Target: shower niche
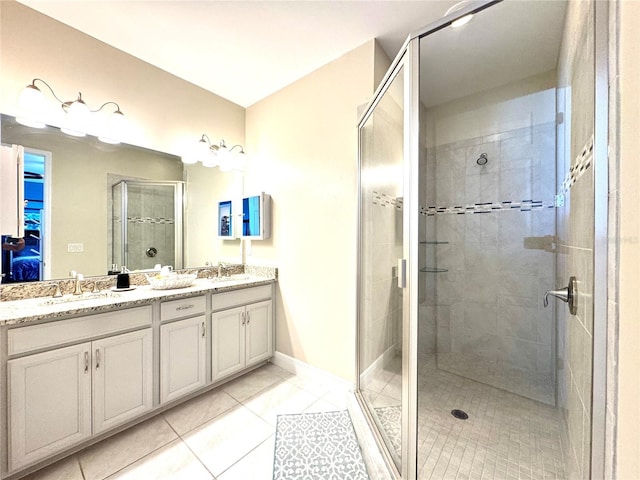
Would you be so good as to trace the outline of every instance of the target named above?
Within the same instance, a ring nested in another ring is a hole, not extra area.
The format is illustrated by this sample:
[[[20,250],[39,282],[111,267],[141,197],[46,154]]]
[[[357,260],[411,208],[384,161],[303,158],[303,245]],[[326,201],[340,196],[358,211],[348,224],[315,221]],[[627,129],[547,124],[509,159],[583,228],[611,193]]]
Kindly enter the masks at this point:
[[[139,181],[122,180],[112,187],[112,264],[132,270],[142,270],[151,269],[158,264],[183,268],[183,202],[184,182]]]

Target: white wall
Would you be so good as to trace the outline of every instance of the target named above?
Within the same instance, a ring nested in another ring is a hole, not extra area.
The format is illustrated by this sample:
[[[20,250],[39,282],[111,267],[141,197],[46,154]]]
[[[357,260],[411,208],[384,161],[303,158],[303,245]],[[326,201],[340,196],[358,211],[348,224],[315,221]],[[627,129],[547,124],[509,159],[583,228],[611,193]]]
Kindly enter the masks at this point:
[[[619,231],[616,240],[619,246],[619,272],[612,271],[612,276],[619,286],[619,312],[618,399],[617,418],[622,420],[617,425],[617,448],[615,459],[618,479],[623,480],[640,478],[640,395],[640,383],[637,376],[640,366],[640,351],[637,346],[640,335],[640,324],[638,317],[640,306],[638,267],[640,263],[640,165],[637,160],[640,149],[640,90],[638,80],[640,76],[640,2],[624,0],[619,2],[619,78],[615,81],[619,86],[618,121],[620,138],[618,158],[620,162],[618,174],[620,207],[619,214]],[[615,304],[610,311],[615,312]]]
[[[318,70],[247,109],[247,150],[251,152],[251,165],[245,179],[245,191],[264,191],[272,196],[272,239],[253,243],[247,261],[258,259],[268,260],[279,268],[276,335],[276,350],[350,380],[354,379],[355,349],[357,179],[357,107],[369,100],[373,92],[375,80],[374,71],[375,41],[370,41]]]

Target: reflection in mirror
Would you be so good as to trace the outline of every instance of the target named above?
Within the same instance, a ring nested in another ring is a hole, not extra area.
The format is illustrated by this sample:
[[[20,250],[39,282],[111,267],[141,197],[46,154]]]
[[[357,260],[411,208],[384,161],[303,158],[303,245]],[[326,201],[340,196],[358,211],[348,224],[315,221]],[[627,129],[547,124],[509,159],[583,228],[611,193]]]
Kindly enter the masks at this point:
[[[58,128],[34,129],[18,124],[13,117],[1,115],[1,137],[3,143],[23,145],[25,150],[41,154],[46,159],[41,169],[43,195],[39,216],[31,215],[31,220],[39,222],[36,235],[40,236],[39,245],[43,258],[41,279],[45,280],[68,277],[70,271],[75,270],[87,276],[106,274],[112,264],[111,225],[110,221],[112,186],[122,180],[150,180],[164,182],[181,182],[183,178],[183,167],[179,157],[130,145],[112,145],[103,143],[94,137],[77,138],[62,134]],[[30,279],[23,276],[12,281],[25,281]]]
[[[182,268],[182,246],[183,182],[127,181],[123,180],[112,187],[112,219],[113,231],[111,272],[152,269],[157,265],[170,265],[177,269]]]
[[[233,218],[232,201],[230,200],[227,200],[218,202],[218,236],[224,238],[230,239],[234,238]]]

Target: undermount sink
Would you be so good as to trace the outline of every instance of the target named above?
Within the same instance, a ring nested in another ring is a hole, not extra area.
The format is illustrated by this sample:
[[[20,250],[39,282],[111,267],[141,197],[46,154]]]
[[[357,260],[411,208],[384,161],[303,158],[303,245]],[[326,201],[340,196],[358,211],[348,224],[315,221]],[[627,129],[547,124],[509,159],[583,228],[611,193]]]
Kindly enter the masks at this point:
[[[121,295],[119,293],[111,292],[100,292],[98,293],[84,293],[81,295],[65,295],[61,297],[55,298],[50,298],[41,302],[40,301],[40,305],[47,306],[67,303],[93,300],[97,299],[114,298],[120,298]]]

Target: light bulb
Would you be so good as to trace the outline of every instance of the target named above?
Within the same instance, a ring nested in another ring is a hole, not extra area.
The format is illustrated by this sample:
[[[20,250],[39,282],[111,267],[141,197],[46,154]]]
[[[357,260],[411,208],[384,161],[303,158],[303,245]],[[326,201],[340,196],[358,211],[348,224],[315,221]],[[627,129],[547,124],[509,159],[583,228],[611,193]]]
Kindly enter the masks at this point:
[[[79,95],[78,99],[70,104],[68,108],[67,113],[72,123],[80,126],[84,126],[88,122],[90,114],[89,108]]]
[[[211,150],[208,142],[202,137],[196,145],[195,149],[195,153],[197,160],[203,163],[211,156]]]
[[[98,137],[100,141],[112,144],[119,144],[125,131],[126,125],[126,120],[122,112],[118,109],[110,115],[107,121],[104,132]]]
[[[20,124],[34,128],[45,128],[45,123],[40,120],[43,117],[46,110],[46,100],[43,93],[34,85],[32,84],[25,87],[21,92],[18,98],[18,106],[24,113],[24,115],[18,115],[15,120]]]
[[[204,167],[211,168],[218,166],[218,161],[215,154],[212,153],[214,152],[210,152],[206,158],[202,161]]]
[[[21,92],[18,98],[18,104],[20,108],[31,113],[42,113],[46,107],[46,101],[42,92],[33,84],[25,87]]]
[[[452,28],[457,28],[462,26],[470,22],[474,15],[470,14],[465,16],[464,16],[452,22],[451,25]]]
[[[81,97],[81,93],[78,94],[78,99],[72,102],[67,102],[62,105],[66,113],[66,117],[64,121],[64,125],[61,127],[61,131],[66,134],[78,137],[85,137],[90,117],[90,110]]]

